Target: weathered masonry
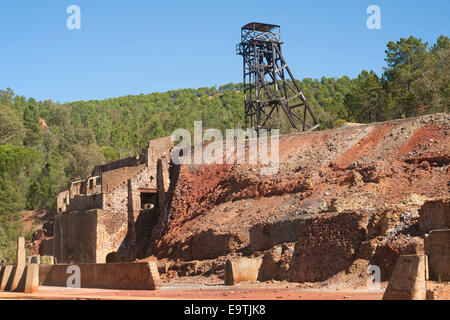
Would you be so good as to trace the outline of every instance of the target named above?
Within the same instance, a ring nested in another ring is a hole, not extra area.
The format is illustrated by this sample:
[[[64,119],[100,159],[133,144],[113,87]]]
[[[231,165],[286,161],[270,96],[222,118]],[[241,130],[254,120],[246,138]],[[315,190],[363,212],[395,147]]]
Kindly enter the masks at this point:
[[[116,261],[118,256],[130,255],[130,261],[140,254],[135,251],[131,253],[130,248],[146,249],[154,227],[164,209],[166,195],[169,185],[169,175],[170,153],[173,143],[170,136],[149,141],[148,149],[142,154],[95,167],[90,175],[84,179],[71,182],[68,190],[59,194],[57,200],[57,214],[54,221],[53,238],[47,240],[45,247],[50,249],[57,258],[58,263],[103,263],[107,261]]]

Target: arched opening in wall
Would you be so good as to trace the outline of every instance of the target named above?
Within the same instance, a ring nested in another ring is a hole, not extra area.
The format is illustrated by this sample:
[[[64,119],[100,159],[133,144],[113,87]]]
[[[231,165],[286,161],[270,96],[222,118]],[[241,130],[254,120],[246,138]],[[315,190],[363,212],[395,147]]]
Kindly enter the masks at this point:
[[[140,194],[141,210],[150,210],[156,208],[158,208],[159,203],[158,202],[158,195],[156,191],[152,192],[144,191],[146,192],[141,191]]]

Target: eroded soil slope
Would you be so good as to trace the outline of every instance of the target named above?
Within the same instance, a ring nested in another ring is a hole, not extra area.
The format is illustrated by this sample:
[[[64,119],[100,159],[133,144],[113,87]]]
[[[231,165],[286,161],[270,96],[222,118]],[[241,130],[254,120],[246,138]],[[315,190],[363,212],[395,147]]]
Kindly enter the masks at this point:
[[[280,165],[278,175],[261,176],[259,166],[241,165],[222,165],[182,166],[178,168],[170,203],[167,222],[161,227],[162,236],[148,252],[162,260],[163,270],[172,275],[199,274],[220,274],[226,257],[240,255],[264,257],[262,278],[295,281],[323,281],[340,274],[361,274],[369,262],[381,265],[383,278],[388,278],[399,254],[423,251],[420,239],[424,236],[417,227],[418,210],[427,199],[449,198],[450,114],[438,114],[414,118],[307,133],[292,134],[280,137]]]

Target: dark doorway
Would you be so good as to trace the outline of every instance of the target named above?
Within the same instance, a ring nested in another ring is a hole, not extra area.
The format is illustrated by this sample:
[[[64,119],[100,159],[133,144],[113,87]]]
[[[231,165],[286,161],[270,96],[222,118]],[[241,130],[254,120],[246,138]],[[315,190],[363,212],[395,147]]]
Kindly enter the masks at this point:
[[[150,193],[148,192],[141,192],[140,194],[141,206],[141,210],[150,210],[158,207],[159,206],[158,199],[158,194],[155,192]]]
[[[144,257],[146,253],[150,243],[154,226],[157,224],[160,212],[159,207],[158,193],[155,191],[146,189],[148,190],[140,190],[141,209],[137,218],[135,222],[136,242],[136,249],[135,247],[136,258],[140,259]]]

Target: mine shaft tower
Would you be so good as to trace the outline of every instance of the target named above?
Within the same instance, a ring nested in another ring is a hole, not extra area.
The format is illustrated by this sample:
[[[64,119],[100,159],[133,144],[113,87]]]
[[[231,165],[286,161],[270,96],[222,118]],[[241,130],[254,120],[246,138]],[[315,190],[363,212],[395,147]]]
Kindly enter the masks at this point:
[[[245,118],[245,128],[265,128],[268,123],[269,119],[279,122],[279,108],[281,107],[290,123],[297,131],[314,130],[319,127],[317,119],[308,104],[304,95],[295,80],[282,55],[280,36],[280,26],[276,25],[252,22],[247,24],[241,28],[241,42],[236,47],[237,54],[243,56],[243,71]],[[290,81],[285,76],[286,71]],[[276,111],[276,119],[275,119],[274,111]]]

